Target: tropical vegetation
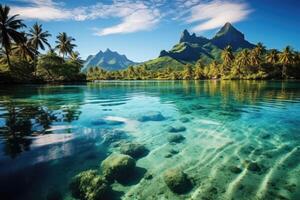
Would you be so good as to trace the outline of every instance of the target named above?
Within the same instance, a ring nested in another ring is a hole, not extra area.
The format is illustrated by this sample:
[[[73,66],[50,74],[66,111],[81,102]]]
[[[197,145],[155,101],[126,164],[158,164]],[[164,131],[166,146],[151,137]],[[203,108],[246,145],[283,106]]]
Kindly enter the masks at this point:
[[[74,52],[75,45],[74,43],[75,39],[69,36],[65,32],[61,33],[57,36],[56,45],[53,49],[48,41],[51,36],[49,32],[44,30],[41,24],[36,23],[26,31],[27,28],[22,19],[17,15],[10,16],[10,7],[0,4],[0,42],[1,46],[0,55],[0,82],[41,82],[64,81],[72,81],[85,80],[85,75],[80,73],[83,62],[80,58],[78,52]]]
[[[274,49],[266,50],[265,46],[261,43],[259,43],[252,49],[244,49],[235,53],[229,45],[221,52],[221,61],[214,60],[207,64],[200,59],[195,63],[181,63],[169,57],[160,57],[160,63],[164,63],[165,67],[163,66],[154,68],[149,62],[135,67],[131,66],[125,70],[115,71],[107,71],[99,67],[90,68],[87,74],[87,80],[116,80],[120,79],[127,80],[140,80],[155,79],[178,80],[189,80],[212,79],[244,79],[248,80],[265,79],[300,79],[300,56],[299,52],[295,52],[289,45],[280,52]]]

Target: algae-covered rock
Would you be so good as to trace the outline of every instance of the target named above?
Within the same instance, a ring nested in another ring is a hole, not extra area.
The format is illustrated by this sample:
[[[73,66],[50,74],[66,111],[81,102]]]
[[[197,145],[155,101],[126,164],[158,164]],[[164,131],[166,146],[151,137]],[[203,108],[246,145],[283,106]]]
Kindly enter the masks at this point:
[[[257,164],[259,163],[253,162],[251,162],[249,163],[247,169],[248,167],[248,170],[256,172],[260,172],[261,171],[261,167]]]
[[[261,172],[262,169],[260,165],[256,162],[251,161],[247,160],[244,161],[244,165],[249,171],[256,172]]]
[[[187,192],[192,189],[192,184],[190,180],[186,174],[182,171],[178,169],[169,169],[164,173],[163,178],[166,184],[169,188],[169,189],[175,193],[180,194],[182,194]]]
[[[107,182],[103,177],[98,174],[96,170],[89,170],[80,173],[73,178],[70,184],[70,189],[73,197],[84,200],[93,200],[104,199],[109,191],[110,191],[110,187]]]
[[[173,134],[169,136],[168,135],[168,139],[169,143],[180,143],[186,138],[182,135],[180,134]]]
[[[144,145],[136,143],[125,143],[120,145],[120,152],[123,154],[128,155],[134,158],[140,158],[148,154],[149,151]]]
[[[174,149],[170,149],[169,152],[170,154],[174,155],[179,153],[179,151]]]
[[[180,117],[180,121],[183,123],[186,123],[190,121],[190,119],[186,117],[182,117],[181,119]]]
[[[103,130],[101,133],[101,135],[103,139],[103,143],[107,145],[109,145],[113,143],[121,140],[126,138],[127,136],[125,132],[121,130]]]
[[[186,127],[182,126],[174,127],[172,126],[168,128],[167,131],[171,133],[175,133],[182,132],[186,131]]]
[[[149,180],[151,180],[153,178],[153,174],[149,172],[148,172],[144,175],[144,179]]]
[[[113,154],[106,158],[101,164],[101,166],[102,172],[105,178],[109,181],[117,180],[121,180],[127,177],[134,172],[136,164],[135,160],[130,156],[122,154]]]
[[[159,112],[150,112],[146,115],[145,115],[138,117],[138,121],[142,122],[155,121],[161,121],[165,120],[165,117]]]
[[[237,174],[241,173],[242,171],[242,169],[236,166],[230,166],[229,169],[232,173]]]

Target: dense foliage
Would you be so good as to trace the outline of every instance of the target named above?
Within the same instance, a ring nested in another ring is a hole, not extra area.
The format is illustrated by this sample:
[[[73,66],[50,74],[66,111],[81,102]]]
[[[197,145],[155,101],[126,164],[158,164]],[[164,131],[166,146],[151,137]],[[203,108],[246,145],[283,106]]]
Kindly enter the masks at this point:
[[[237,52],[233,52],[231,47],[229,46],[224,49],[221,54],[222,62],[213,61],[206,66],[201,59],[192,64],[188,63],[184,63],[178,64],[178,61],[174,62],[171,62],[172,58],[164,57],[159,58],[160,60],[164,59],[166,67],[156,68],[154,70],[152,66],[145,64],[135,67],[129,67],[128,69],[120,71],[111,71],[113,72],[106,71],[99,67],[92,68],[88,71],[87,76],[88,80],[118,80],[116,79],[133,80],[160,79],[179,80],[219,79],[300,79],[300,54],[294,51],[288,46],[281,52],[274,49],[268,50],[259,42],[254,49],[245,49]]]
[[[18,15],[10,16],[9,17],[10,7],[0,5],[0,42],[1,46],[0,55],[0,82],[38,82],[61,81],[68,81],[85,80],[85,75],[79,73],[84,61],[80,59],[79,54],[74,52],[73,49],[77,46],[72,42],[76,40],[65,33],[60,33],[57,37],[56,46],[53,50],[47,39],[52,36],[48,31],[44,31],[41,24],[36,23],[26,33],[25,30],[26,26],[21,19],[18,19]],[[44,55],[40,53],[40,50],[45,51],[47,46],[49,52]],[[61,57],[54,52],[56,51],[63,57]]]

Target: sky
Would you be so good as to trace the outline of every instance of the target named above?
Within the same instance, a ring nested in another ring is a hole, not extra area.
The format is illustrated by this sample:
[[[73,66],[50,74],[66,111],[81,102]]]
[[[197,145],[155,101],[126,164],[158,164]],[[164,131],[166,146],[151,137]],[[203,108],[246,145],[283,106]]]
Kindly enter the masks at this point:
[[[76,39],[77,50],[84,59],[89,55],[95,54],[101,50],[111,49],[125,55],[133,61],[140,62],[158,57],[161,50],[168,50],[179,41],[180,36],[185,28],[192,33],[210,38],[227,22],[231,23],[239,30],[244,33],[247,40],[253,43],[263,42],[266,47],[281,49],[288,45],[292,46],[295,50],[300,51],[300,0],[294,0],[178,0],[1,0],[1,3],[11,6],[11,14],[20,14],[20,18],[24,19],[25,24],[30,27],[36,22],[43,24],[43,28],[51,33],[50,43],[54,45],[56,36],[60,32],[65,32]]]

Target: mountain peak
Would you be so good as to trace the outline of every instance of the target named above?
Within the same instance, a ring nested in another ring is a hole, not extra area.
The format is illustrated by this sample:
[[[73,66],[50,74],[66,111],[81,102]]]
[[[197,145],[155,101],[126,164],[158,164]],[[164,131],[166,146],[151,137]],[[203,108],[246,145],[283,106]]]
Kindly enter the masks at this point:
[[[212,39],[212,43],[222,49],[229,45],[235,50],[236,50],[239,48],[253,48],[254,45],[245,40],[244,34],[235,28],[231,23],[227,22],[216,34],[214,38]]]
[[[105,52],[100,51],[95,55],[89,56],[85,63],[83,68],[82,70],[83,72],[87,72],[89,68],[94,67],[100,67],[106,70],[110,71],[126,69],[129,65],[132,65],[136,63],[128,59],[127,58],[125,55],[121,55],[117,52],[115,52],[109,49],[109,48],[105,50]]]
[[[112,52],[108,47],[105,52],[106,53],[112,53]]]
[[[231,23],[227,22],[217,33],[215,37],[220,37],[227,34],[232,34],[236,36],[244,37],[244,35],[234,27]]]
[[[183,35],[190,35],[189,31],[186,29],[185,28],[182,34]]]
[[[180,42],[185,42],[187,39],[188,41],[188,39],[190,36],[190,34],[186,28],[182,33],[180,38]]]
[[[194,43],[202,45],[208,42],[208,39],[200,36],[198,38],[194,32],[192,35],[188,32],[189,31],[185,29],[181,35],[180,40],[179,42],[182,43]]]

